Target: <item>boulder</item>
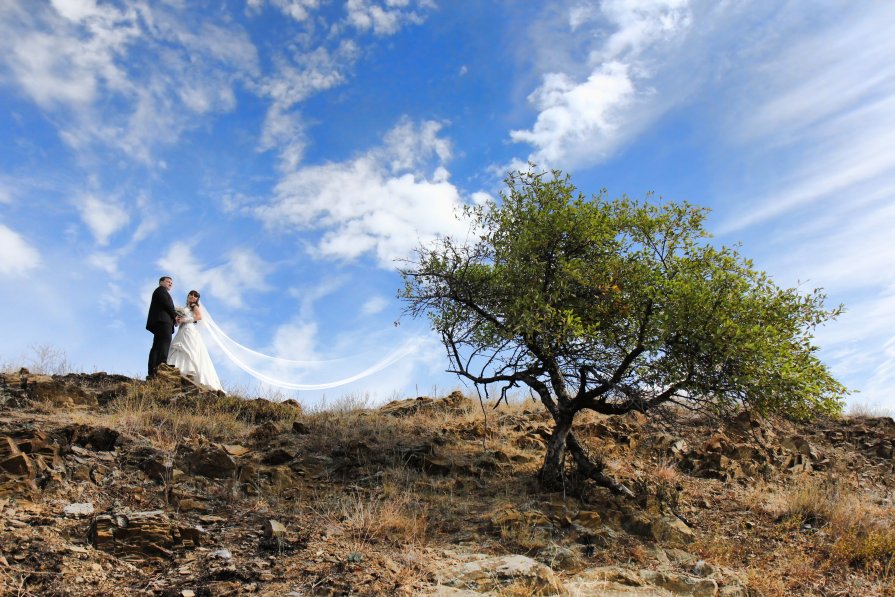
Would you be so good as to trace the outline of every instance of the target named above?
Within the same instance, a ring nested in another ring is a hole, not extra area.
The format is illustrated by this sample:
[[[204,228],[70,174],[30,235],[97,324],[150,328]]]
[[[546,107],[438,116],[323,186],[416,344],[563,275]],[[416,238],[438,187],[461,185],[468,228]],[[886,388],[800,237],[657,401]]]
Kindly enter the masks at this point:
[[[529,557],[521,555],[507,555],[503,556],[486,557],[450,567],[439,574],[441,584],[460,589],[474,590],[479,592],[499,591],[503,588],[516,583],[523,585],[534,594],[550,594],[560,592],[563,584],[551,568]]]

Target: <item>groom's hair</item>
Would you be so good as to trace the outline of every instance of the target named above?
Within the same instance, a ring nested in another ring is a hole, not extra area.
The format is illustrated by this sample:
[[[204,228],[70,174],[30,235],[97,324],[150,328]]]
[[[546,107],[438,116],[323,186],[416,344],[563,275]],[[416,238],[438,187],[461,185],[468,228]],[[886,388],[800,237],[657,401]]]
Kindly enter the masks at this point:
[[[163,283],[165,280],[169,280],[172,278],[169,276],[163,276],[159,278],[159,284]]]

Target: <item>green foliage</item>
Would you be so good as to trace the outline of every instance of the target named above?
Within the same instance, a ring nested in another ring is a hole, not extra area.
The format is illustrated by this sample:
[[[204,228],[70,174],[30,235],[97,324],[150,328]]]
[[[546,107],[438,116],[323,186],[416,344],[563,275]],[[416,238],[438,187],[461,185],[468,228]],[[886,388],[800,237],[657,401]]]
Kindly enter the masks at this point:
[[[815,328],[838,315],[842,308],[824,309],[824,293],[779,287],[733,248],[712,246],[704,226],[706,210],[686,203],[663,203],[606,198],[605,190],[587,199],[559,170],[548,173],[519,172],[509,175],[499,201],[466,209],[475,239],[472,243],[446,238],[419,250],[418,261],[404,271],[405,286],[401,294],[412,316],[427,314],[444,341],[454,372],[481,385],[499,384],[504,389],[524,384],[537,392],[554,416],[587,408],[610,414],[649,409],[669,401],[721,413],[743,405],[763,413],[779,413],[799,418],[840,412],[844,390],[817,357],[812,339]]]

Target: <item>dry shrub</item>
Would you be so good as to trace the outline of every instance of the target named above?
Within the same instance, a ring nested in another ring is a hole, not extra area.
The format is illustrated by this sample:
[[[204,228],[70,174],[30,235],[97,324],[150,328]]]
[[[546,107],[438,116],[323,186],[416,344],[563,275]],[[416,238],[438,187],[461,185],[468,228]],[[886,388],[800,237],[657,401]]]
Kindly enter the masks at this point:
[[[801,550],[794,549],[768,558],[761,558],[744,571],[744,579],[747,585],[761,595],[768,597],[785,597],[814,594],[806,591],[806,587],[816,587],[824,584],[824,565],[819,566],[817,561],[812,554],[805,553]]]
[[[25,368],[32,373],[46,375],[67,375],[76,369],[69,360],[67,354],[63,349],[59,349],[47,344],[39,344],[30,346],[30,354],[22,353],[14,359],[0,363],[0,373],[13,373]]]
[[[28,368],[31,372],[49,375],[64,375],[73,371],[74,369],[68,358],[67,353],[63,350],[47,345],[37,345],[31,347],[34,356],[29,360]]]
[[[895,562],[895,517],[891,508],[884,508],[868,502],[865,497],[854,494],[849,496],[839,507],[831,524],[832,530],[836,538],[833,548],[834,555],[847,561],[851,564],[860,566],[877,573],[887,578],[895,577],[893,566]]]
[[[771,505],[772,513],[776,508],[779,519],[801,526],[805,524],[821,528],[830,535],[833,541],[832,554],[834,558],[854,566],[859,566],[887,578],[895,577],[895,513],[890,507],[883,507],[873,503],[870,496],[844,487],[834,480],[823,482],[814,481],[802,484],[777,498],[777,503]]]
[[[326,514],[344,527],[355,549],[374,542],[387,542],[394,545],[420,544],[425,542],[428,522],[427,509],[408,492],[398,496],[385,496],[380,494],[366,495],[359,491],[338,495],[330,503],[329,510]]]

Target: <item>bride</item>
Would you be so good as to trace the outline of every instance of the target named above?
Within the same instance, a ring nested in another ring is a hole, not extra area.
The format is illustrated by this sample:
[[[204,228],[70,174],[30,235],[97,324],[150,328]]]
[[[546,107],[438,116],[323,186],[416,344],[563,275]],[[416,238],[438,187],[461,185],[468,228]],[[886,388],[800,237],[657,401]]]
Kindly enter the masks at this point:
[[[221,384],[204,342],[197,327],[203,317],[199,301],[200,295],[198,291],[192,290],[187,294],[186,307],[177,309],[180,319],[179,328],[171,344],[167,364],[178,368],[182,375],[186,375],[198,382],[217,390],[222,390]]]

